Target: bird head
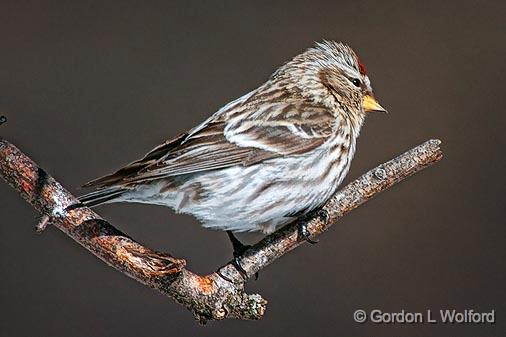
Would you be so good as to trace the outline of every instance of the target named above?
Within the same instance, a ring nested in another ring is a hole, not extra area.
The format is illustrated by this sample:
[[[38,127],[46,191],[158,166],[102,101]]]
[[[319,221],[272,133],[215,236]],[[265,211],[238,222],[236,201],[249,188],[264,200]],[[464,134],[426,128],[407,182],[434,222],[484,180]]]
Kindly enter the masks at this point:
[[[372,112],[387,112],[384,108],[380,105],[374,96],[370,81],[365,67],[353,50],[345,44],[331,41],[323,41],[294,58],[280,69],[280,73],[291,76],[295,87],[307,98],[341,112],[361,115]]]

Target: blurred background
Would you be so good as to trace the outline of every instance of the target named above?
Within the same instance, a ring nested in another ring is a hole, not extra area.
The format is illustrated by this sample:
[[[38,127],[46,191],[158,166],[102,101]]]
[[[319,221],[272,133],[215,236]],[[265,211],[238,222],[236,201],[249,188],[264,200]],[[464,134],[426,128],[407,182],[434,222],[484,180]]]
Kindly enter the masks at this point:
[[[445,156],[443,161],[396,186],[346,216],[313,246],[305,245],[278,260],[247,285],[249,292],[258,292],[269,300],[268,310],[261,322],[228,320],[199,326],[188,311],[174,302],[105,265],[54,227],[37,236],[34,231],[38,214],[8,186],[0,182],[0,299],[1,305],[0,336],[315,336],[500,336],[506,329],[504,189],[505,185],[505,108],[506,6],[504,1],[385,1],[270,1],[266,2],[204,1],[1,1],[0,6],[0,113],[8,116],[8,123],[0,127],[0,136],[16,144],[72,192],[82,194],[79,185],[135,159],[164,140],[190,128],[227,103],[261,84],[278,66],[322,38],[347,42],[358,52],[367,67],[378,98],[391,114],[369,116],[358,143],[358,151],[346,181],[430,138],[441,138]],[[145,245],[188,259],[190,269],[200,273],[212,272],[231,258],[231,248],[225,233],[202,229],[194,219],[160,207],[130,204],[102,206],[97,212]],[[392,312],[450,309],[484,311],[496,310],[496,325],[392,324],[354,323],[352,314],[358,309]],[[245,241],[254,242],[259,236],[241,236]]]

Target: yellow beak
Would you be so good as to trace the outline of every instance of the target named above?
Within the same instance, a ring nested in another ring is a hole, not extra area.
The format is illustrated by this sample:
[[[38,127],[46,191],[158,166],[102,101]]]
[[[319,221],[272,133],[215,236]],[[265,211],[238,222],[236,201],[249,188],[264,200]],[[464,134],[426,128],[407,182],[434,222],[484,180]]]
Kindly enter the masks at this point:
[[[363,106],[364,112],[378,112],[387,113],[386,109],[382,107],[372,95],[365,95],[363,99]]]

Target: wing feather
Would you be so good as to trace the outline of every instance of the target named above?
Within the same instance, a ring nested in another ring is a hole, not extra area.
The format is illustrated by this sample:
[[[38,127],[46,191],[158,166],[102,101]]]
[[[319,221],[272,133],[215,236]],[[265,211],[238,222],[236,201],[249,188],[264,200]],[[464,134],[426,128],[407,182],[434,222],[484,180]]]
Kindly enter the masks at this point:
[[[271,107],[264,108],[268,102],[262,103],[266,114],[262,115],[255,114],[257,104],[251,105],[241,103],[231,105],[234,111],[231,119],[230,111],[221,110],[196,128],[157,147],[141,159],[126,166],[114,173],[86,184],[85,186],[107,187],[122,184],[135,184],[143,181],[225,168],[237,165],[247,166],[277,157],[303,154],[323,144],[333,132],[335,117],[326,109],[306,103],[290,102],[273,102]]]

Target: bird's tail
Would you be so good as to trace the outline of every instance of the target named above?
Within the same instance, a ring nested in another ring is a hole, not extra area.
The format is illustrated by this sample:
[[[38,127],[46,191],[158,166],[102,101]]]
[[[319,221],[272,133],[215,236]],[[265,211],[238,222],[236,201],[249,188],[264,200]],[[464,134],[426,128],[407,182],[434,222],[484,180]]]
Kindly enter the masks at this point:
[[[96,191],[83,195],[78,198],[81,203],[88,207],[92,207],[107,203],[113,202],[120,197],[129,190],[122,187],[110,187],[108,188],[100,189]]]

